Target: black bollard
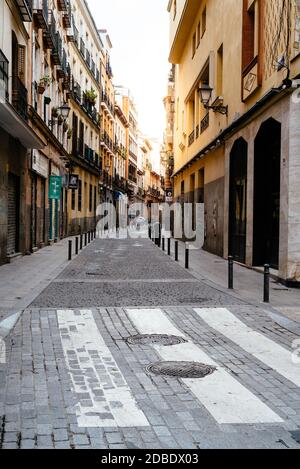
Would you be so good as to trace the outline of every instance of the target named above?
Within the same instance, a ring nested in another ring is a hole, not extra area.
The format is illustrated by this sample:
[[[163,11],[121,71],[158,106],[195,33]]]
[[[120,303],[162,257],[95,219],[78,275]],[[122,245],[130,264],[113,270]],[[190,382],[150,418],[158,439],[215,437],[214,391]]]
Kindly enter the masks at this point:
[[[79,251],[79,239],[77,236],[75,239],[75,254],[78,255]]]
[[[168,238],[168,254],[170,257],[171,253],[171,238]]]
[[[87,233],[85,233],[84,237],[85,235],[85,243],[84,243],[86,248],[87,244]]]
[[[177,239],[175,242],[175,261],[178,262],[179,258],[179,243]]]
[[[162,250],[165,251],[165,237],[162,237]]]
[[[162,237],[162,227],[160,223],[159,225],[159,232],[158,245],[159,249],[161,247]]]
[[[72,259],[72,240],[69,240],[68,245],[68,260],[71,261]]]
[[[189,269],[189,247],[186,243],[185,252],[185,268],[188,269]]]
[[[151,226],[149,226],[148,231],[149,239],[151,239],[151,236],[152,232],[151,234],[152,229],[151,231]]]
[[[80,250],[82,250],[83,246],[83,236],[81,233],[80,238]]]
[[[228,289],[233,290],[233,272],[234,260],[232,256],[229,256],[228,259]]]
[[[266,303],[270,303],[270,265],[266,264],[264,267],[264,302]]]

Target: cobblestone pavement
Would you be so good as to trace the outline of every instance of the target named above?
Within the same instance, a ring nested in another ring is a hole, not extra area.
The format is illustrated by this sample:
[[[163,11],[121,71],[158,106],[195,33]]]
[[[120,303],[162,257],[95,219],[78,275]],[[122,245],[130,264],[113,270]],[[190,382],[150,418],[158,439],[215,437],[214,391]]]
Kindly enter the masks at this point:
[[[300,394],[299,387],[300,365],[292,361],[293,344],[299,337],[274,322],[260,306],[256,307],[194,279],[191,275],[164,255],[149,241],[127,241],[97,240],[78,256],[65,270],[24,312],[13,332],[6,340],[6,364],[0,364],[0,448],[109,448],[114,449],[157,448],[300,448]],[[151,363],[174,361],[196,361],[212,366],[212,373],[204,378],[182,378],[152,374],[148,368]],[[181,342],[170,346],[131,343],[127,339],[138,334],[164,334],[178,336]],[[269,346],[267,353],[264,347],[266,340]]]

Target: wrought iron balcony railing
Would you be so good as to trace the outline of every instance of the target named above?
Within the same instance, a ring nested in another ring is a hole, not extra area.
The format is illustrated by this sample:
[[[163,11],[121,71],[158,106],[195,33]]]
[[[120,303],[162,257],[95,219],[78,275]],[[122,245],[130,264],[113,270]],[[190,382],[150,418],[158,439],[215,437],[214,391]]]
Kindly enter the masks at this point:
[[[12,104],[16,111],[23,119],[27,121],[28,119],[28,94],[27,89],[18,76],[13,76],[12,79]]]

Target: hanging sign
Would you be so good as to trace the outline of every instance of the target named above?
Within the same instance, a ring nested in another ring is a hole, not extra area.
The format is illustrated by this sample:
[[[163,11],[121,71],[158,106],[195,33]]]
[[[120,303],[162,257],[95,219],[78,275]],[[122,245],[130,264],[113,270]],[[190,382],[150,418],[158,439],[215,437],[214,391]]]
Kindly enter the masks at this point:
[[[52,200],[60,200],[61,196],[62,184],[62,177],[60,176],[52,176],[50,177],[49,186],[49,199]]]

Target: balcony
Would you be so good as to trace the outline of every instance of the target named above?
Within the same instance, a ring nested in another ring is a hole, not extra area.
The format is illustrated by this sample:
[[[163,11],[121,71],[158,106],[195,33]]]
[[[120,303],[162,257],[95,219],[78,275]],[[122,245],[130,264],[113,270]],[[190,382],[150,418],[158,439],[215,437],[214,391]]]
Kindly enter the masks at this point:
[[[82,38],[80,40],[80,52],[84,59],[85,59],[86,51],[85,44]]]
[[[4,55],[0,49],[0,100],[7,101],[9,100],[9,63],[5,56]]]
[[[107,133],[108,132],[104,132],[101,136],[101,145],[105,147],[105,149],[113,155],[114,155],[114,145],[112,140]]]
[[[193,131],[189,136],[189,146],[190,146],[194,143],[195,139],[195,131]]]
[[[200,133],[202,134],[209,126],[210,121],[209,116],[209,111],[203,119],[202,119],[200,127]]]
[[[159,199],[162,197],[160,190],[158,190],[156,186],[149,186],[148,189],[147,194],[152,197]]]
[[[115,176],[113,180],[113,183],[116,189],[126,192],[127,188],[127,181],[122,177],[117,174],[115,174]]]
[[[57,0],[57,5],[58,11],[67,11],[69,6],[69,1],[67,0]]]
[[[36,27],[45,31],[48,29],[48,21],[49,15],[48,0],[34,0],[33,16],[35,25]]]
[[[44,144],[27,124],[28,116],[27,89],[18,77],[12,77],[12,86],[11,105],[9,101],[9,63],[2,51],[0,49],[0,126],[10,135],[14,138],[18,138],[24,148],[33,149],[40,149],[44,148]]]
[[[113,74],[111,66],[109,62],[108,62],[106,66],[106,72],[108,76],[110,79],[113,78]]]
[[[71,4],[69,0],[66,10],[62,10],[65,12],[62,18],[63,26],[66,29],[70,29],[72,26],[72,13]]]
[[[52,50],[51,58],[54,65],[62,65],[63,57],[63,50],[62,39],[59,32],[56,32],[56,33],[54,37],[54,47]]]
[[[12,79],[12,104],[17,113],[26,121],[28,121],[28,94],[27,89],[18,76],[13,76]]]
[[[106,171],[103,171],[102,173],[101,184],[107,187],[112,187],[113,180],[111,175]]]
[[[32,13],[32,0],[16,0],[22,19],[25,22],[31,22],[33,18]]]
[[[110,100],[108,96],[105,92],[102,92],[101,98],[101,105],[104,110],[108,111],[108,115],[110,115],[114,120],[115,116],[115,110],[113,105]]]
[[[43,30],[43,38],[44,44],[46,49],[54,49],[56,42],[56,24],[54,16],[53,11],[51,10],[48,17],[50,21],[47,21],[47,28]]]
[[[72,79],[71,86],[72,96],[75,101],[80,105],[81,105],[82,97],[82,91],[80,85],[76,82],[75,81],[73,77]]]

